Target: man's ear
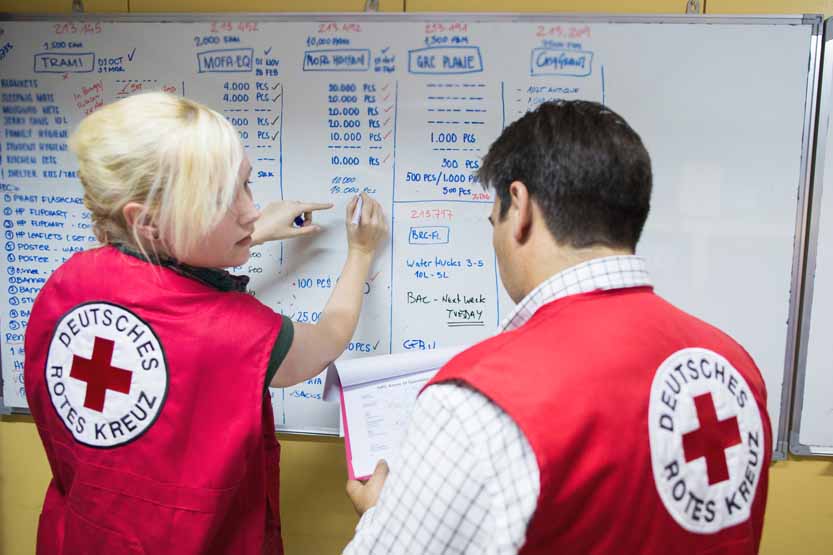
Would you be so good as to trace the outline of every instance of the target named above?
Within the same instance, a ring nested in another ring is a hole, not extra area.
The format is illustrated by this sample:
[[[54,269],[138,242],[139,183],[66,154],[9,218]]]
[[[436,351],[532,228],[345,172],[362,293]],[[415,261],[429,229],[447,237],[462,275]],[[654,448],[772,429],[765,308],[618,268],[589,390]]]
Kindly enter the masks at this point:
[[[157,226],[145,215],[143,221],[139,222],[144,208],[142,204],[135,202],[127,202],[121,211],[127,224],[128,229],[133,229],[135,227],[141,237],[148,241],[154,241],[159,239],[159,234]]]
[[[513,226],[512,230],[515,241],[522,244],[526,242],[530,234],[533,215],[532,201],[526,186],[522,181],[514,181],[509,185],[510,201],[510,209],[513,219],[512,224]]]

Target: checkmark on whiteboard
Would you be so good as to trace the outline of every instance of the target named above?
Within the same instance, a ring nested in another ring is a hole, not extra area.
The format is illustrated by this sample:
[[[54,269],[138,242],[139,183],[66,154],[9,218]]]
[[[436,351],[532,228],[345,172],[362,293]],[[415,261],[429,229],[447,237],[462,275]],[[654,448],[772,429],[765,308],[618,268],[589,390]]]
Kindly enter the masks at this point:
[[[136,49],[135,47],[127,56],[129,61],[132,61],[135,55]]]

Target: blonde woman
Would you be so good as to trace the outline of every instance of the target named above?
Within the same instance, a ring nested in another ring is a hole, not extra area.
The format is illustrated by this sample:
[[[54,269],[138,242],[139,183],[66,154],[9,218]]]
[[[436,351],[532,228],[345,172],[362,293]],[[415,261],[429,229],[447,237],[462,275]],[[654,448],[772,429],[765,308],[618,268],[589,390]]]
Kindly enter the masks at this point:
[[[275,438],[268,386],[287,387],[314,376],[342,353],[356,328],[365,282],[375,250],[388,231],[379,203],[364,197],[358,225],[346,217],[348,252],[342,273],[317,325],[293,323],[246,293],[246,280],[221,269],[244,264],[254,243],[314,232],[310,214],[328,206],[293,203],[272,205],[263,221],[254,205],[248,183],[251,167],[234,128],[219,114],[196,102],[162,93],[147,93],[118,101],[85,118],[69,142],[78,159],[85,202],[103,247],[76,254],[53,273],[35,301],[27,329],[25,374],[27,397],[53,472],[40,519],[37,546],[41,554],[164,553],[281,553],[278,480],[279,447]],[[307,211],[305,227],[292,228],[292,220]],[[356,208],[356,198],[346,207],[349,215]]]

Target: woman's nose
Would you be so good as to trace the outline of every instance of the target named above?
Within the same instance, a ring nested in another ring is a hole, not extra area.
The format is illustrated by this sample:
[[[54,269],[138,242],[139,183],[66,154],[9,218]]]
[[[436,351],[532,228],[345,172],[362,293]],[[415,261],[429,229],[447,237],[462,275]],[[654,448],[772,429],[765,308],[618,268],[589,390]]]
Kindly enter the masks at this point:
[[[239,219],[240,224],[244,226],[253,224],[260,216],[260,212],[257,208],[250,194],[243,194],[239,214],[240,214]]]

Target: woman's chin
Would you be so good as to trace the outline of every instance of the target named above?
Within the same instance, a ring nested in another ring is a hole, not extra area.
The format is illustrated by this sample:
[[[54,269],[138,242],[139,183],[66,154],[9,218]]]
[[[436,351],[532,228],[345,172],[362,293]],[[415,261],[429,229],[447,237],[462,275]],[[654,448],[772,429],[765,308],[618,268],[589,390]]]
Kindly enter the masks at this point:
[[[234,262],[231,266],[235,267],[244,265],[250,258],[251,252],[248,246],[243,249],[241,253],[236,255],[234,258]]]

